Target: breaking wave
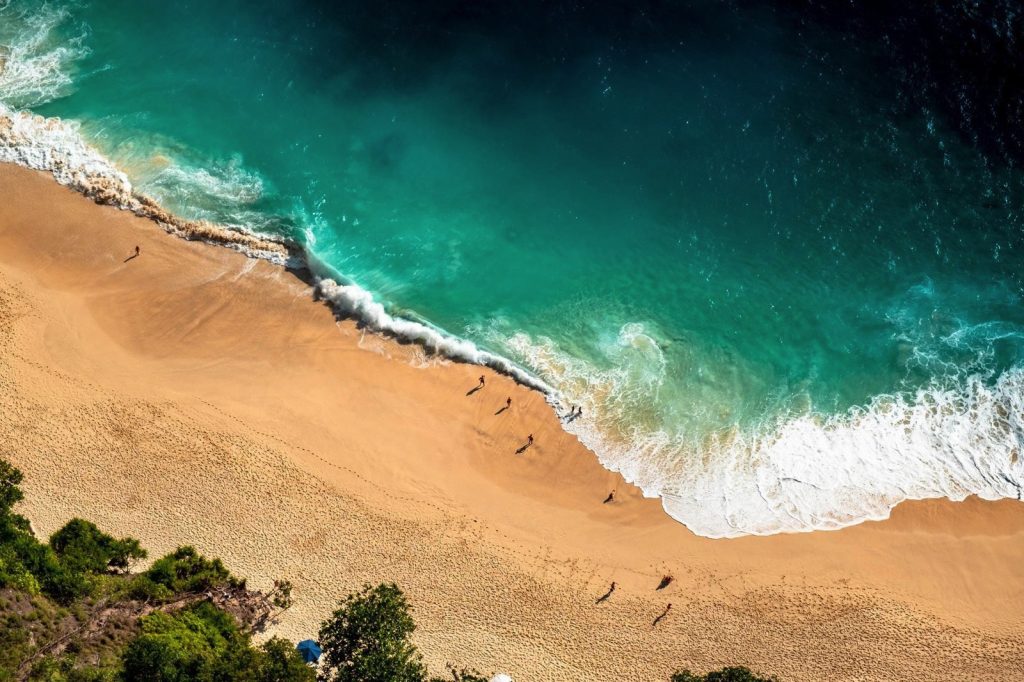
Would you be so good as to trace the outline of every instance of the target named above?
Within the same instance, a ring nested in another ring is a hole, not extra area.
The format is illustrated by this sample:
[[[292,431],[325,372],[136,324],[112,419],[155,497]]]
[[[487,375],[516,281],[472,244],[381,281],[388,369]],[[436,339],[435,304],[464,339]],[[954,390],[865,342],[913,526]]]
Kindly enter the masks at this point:
[[[1024,475],[1024,370],[1014,366],[995,378],[981,371],[981,364],[956,363],[962,373],[905,393],[881,396],[836,416],[809,411],[748,428],[710,434],[667,433],[642,411],[663,391],[668,365],[658,342],[642,323],[625,324],[606,350],[607,365],[600,368],[560,349],[554,341],[520,332],[487,340],[520,364],[420,320],[394,315],[368,291],[332,271],[297,243],[263,235],[276,218],[260,210],[267,182],[238,158],[214,160],[190,156],[170,143],[150,144],[140,151],[137,169],[130,149],[119,166],[89,143],[78,122],[35,116],[25,111],[71,92],[75,63],[87,54],[87,27],[76,25],[65,6],[43,2],[18,11],[0,3],[0,160],[51,173],[57,181],[98,201],[150,218],[172,234],[226,246],[286,266],[312,268],[317,297],[369,329],[414,343],[447,357],[492,368],[546,394],[554,406],[570,403],[583,406],[583,416],[565,424],[611,470],[618,471],[652,497],[660,497],[667,512],[699,535],[717,537],[833,529],[884,517],[902,500],[942,497],[958,500],[972,494],[987,499],[1020,498]],[[991,324],[950,334],[950,343],[961,343],[966,333],[996,338],[1019,333]],[[139,192],[122,168],[129,168],[154,197]],[[183,218],[162,207],[187,203],[189,215]],[[925,368],[939,361],[923,354],[911,360]],[[916,352],[923,345],[907,339]]]
[[[694,434],[673,434],[639,427],[631,394],[650,399],[663,378],[653,340],[642,342],[642,325],[624,325],[619,340],[621,347],[640,347],[642,352],[609,369],[600,370],[562,352],[548,339],[534,340],[520,333],[507,343],[514,354],[560,388],[567,387],[569,400],[583,406],[584,416],[565,426],[596,454],[603,465],[640,487],[648,497],[661,497],[666,512],[701,536],[716,538],[834,529],[885,518],[901,501],[944,497],[959,501],[973,494],[985,499],[1021,499],[1024,474],[1024,371],[1018,366],[1002,373],[996,380],[979,374],[934,383],[904,395],[882,395],[838,415],[809,414],[782,418],[746,431],[733,430],[700,437]]]

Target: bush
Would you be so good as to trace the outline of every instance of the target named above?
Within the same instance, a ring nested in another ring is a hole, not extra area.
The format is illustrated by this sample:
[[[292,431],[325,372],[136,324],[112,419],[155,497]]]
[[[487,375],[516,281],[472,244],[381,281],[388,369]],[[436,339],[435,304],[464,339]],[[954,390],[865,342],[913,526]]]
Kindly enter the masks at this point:
[[[15,536],[7,545],[27,571],[35,577],[41,587],[41,591],[62,605],[67,605],[88,592],[89,585],[84,574],[72,570],[62,564],[52,548],[39,542],[30,535],[22,533]]]
[[[361,592],[348,595],[331,617],[322,624],[319,635],[325,665],[319,678],[327,682],[421,682],[425,676],[425,670],[418,652],[409,640],[415,626],[403,593],[395,584],[382,584],[375,587],[366,584]]]
[[[143,574],[154,583],[165,587],[173,593],[197,592],[224,585],[244,586],[244,582],[235,579],[218,559],[208,560],[190,546],[183,546],[166,556],[156,561],[150,569]]]
[[[761,677],[756,675],[746,667],[727,667],[717,671],[712,671],[704,675],[698,675],[686,670],[675,673],[672,677],[670,682],[778,682],[776,677]]]
[[[127,589],[127,594],[130,598],[144,601],[157,602],[166,600],[174,595],[166,586],[156,583],[145,574],[141,574],[134,577],[131,581]]]
[[[38,580],[24,565],[12,547],[5,545],[0,545],[0,587],[9,587],[33,595],[39,594],[40,588]]]
[[[99,530],[95,524],[75,517],[50,537],[49,544],[64,564],[73,571],[85,573],[102,573],[111,570],[126,570],[132,561],[145,558],[146,553],[135,538],[125,538],[118,540]]]
[[[129,644],[122,657],[125,680],[132,681],[174,682],[192,680],[212,679],[214,672],[231,647],[239,645],[248,646],[248,640],[240,634],[232,618],[208,602],[202,602],[172,615],[157,611],[142,619],[142,633]]]
[[[202,602],[172,615],[156,612],[142,619],[142,633],[129,644],[122,657],[124,682],[190,682],[194,680],[245,680],[255,682],[313,682],[315,675],[303,662],[293,645],[284,640],[272,639],[258,649],[252,647],[248,634],[241,632],[232,617],[208,602]]]
[[[5,516],[10,515],[14,505],[22,500],[24,496],[22,491],[19,487],[23,479],[23,475],[21,471],[6,461],[0,458],[0,516]]]
[[[313,682],[316,678],[314,670],[307,665],[293,644],[290,641],[274,637],[262,645],[256,678],[256,682]]]

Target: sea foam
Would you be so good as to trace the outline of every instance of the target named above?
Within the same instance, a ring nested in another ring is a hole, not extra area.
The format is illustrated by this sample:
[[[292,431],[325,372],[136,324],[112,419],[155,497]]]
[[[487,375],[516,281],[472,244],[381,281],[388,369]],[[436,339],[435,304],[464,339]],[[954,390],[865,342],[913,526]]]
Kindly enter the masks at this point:
[[[358,284],[328,273],[298,246],[203,220],[185,220],[163,209],[157,201],[137,191],[125,173],[85,140],[79,124],[20,111],[67,93],[73,86],[72,65],[86,53],[83,37],[61,42],[51,32],[70,18],[61,7],[43,3],[43,11],[26,18],[15,36],[0,34],[8,44],[0,56],[0,160],[51,173],[57,181],[98,201],[150,218],[172,234],[231,247],[252,256],[295,267],[311,266],[317,295],[343,316],[354,318],[369,329],[411,342],[456,360],[488,366],[546,394],[553,405],[569,402],[583,406],[585,415],[564,425],[597,454],[603,465],[622,474],[651,497],[661,497],[667,512],[702,536],[717,537],[831,529],[884,517],[902,500],[942,497],[958,500],[972,494],[988,499],[1020,498],[1024,472],[1024,371],[1012,368],[994,381],[974,375],[920,389],[909,395],[878,396],[867,405],[833,416],[811,414],[770,423],[748,433],[731,432],[700,440],[638,425],[629,410],[657,395],[664,381],[665,360],[658,344],[639,323],[620,329],[610,368],[600,370],[560,350],[552,341],[517,334],[493,342],[545,378],[541,379],[508,359],[428,324],[396,316]],[[263,193],[260,178],[229,162],[223,169],[168,166],[162,179],[177,189],[183,186],[240,206],[238,227],[254,229],[244,210]]]
[[[60,37],[56,35],[58,29],[72,23],[69,9],[57,3],[46,3],[36,6],[11,5],[6,3],[0,6],[0,101],[19,108],[31,108],[60,97],[73,88],[72,70],[75,63],[89,53],[85,43],[88,33],[86,26],[71,27],[72,37]]]
[[[58,182],[79,191],[100,203],[115,206],[152,219],[169,231],[185,238],[201,240],[237,249],[249,255],[292,267],[306,267],[307,261],[296,245],[271,241],[266,238],[223,228],[208,222],[183,220],[166,211],[153,200],[135,191],[127,176],[84,140],[77,123],[12,111],[0,102],[0,160],[51,173]],[[555,393],[551,387],[506,359],[483,350],[470,342],[423,323],[392,316],[369,292],[352,282],[340,284],[333,279],[318,277],[314,271],[317,295],[332,306],[340,315],[354,318],[374,331],[392,335],[402,340],[417,343],[432,351],[453,359],[489,367],[512,377],[522,384],[549,394]]]
[[[382,304],[369,292],[355,284],[341,284],[327,277],[317,282],[317,296],[331,304],[334,309],[343,316],[355,318],[374,331],[392,335],[401,340],[416,343],[430,350],[452,359],[488,367],[513,378],[520,383],[554,397],[554,388],[502,357],[481,349],[471,341],[454,336],[422,323],[390,315]]]
[[[584,417],[565,425],[596,453],[604,466],[621,473],[650,497],[661,497],[666,511],[699,535],[716,537],[832,529],[886,516],[902,500],[942,497],[958,500],[972,494],[988,499],[1020,498],[1024,472],[1020,456],[1024,439],[1024,371],[1008,370],[993,385],[973,376],[955,386],[922,388],[914,397],[882,396],[841,416],[808,416],[779,423],[751,435],[720,436],[698,447],[660,431],[621,430],[610,436],[608,408],[636,391],[636,377],[643,378],[643,392],[657,392],[663,363],[656,345],[637,324],[623,328],[619,341],[640,353],[641,365],[620,368],[597,378],[588,364],[520,336],[507,343],[550,384],[502,357],[429,325],[389,314],[385,306],[359,285],[326,277],[316,280],[316,293],[341,315],[357,319],[370,330],[395,336],[456,360],[488,366],[544,393],[555,406],[566,400],[585,406]],[[84,140],[76,123],[13,111],[0,103],[0,160],[52,173],[56,180],[97,200],[151,218],[173,234],[228,246],[281,264],[302,265],[304,257],[295,247],[173,216],[149,198],[136,192],[126,175]]]
[[[656,429],[644,430],[628,412],[633,404],[618,399],[636,390],[635,366],[599,370],[559,351],[549,339],[532,339],[520,333],[507,343],[514,354],[566,392],[569,399],[584,406],[584,415],[565,426],[596,454],[603,465],[640,487],[647,497],[661,497],[665,511],[701,536],[716,538],[834,529],[885,518],[901,501],[942,497],[959,501],[973,494],[985,499],[1021,499],[1024,476],[1024,369],[1012,368],[994,380],[977,374],[935,383],[905,394],[876,396],[871,402],[837,415],[808,414],[767,423],[745,433],[732,431],[703,438]],[[656,364],[647,362],[643,391],[656,390],[659,380]],[[626,325],[619,343],[635,343],[636,325]]]

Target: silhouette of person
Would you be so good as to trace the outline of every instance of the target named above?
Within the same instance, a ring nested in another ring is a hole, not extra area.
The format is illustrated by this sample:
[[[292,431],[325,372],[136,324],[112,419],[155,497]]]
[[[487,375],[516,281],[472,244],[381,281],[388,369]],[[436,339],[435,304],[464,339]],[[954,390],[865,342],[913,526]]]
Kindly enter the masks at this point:
[[[506,401],[506,408],[510,408],[512,403],[512,398],[510,397],[508,397]]]
[[[141,251],[140,246],[136,245],[135,248],[135,256],[139,256]]]
[[[615,490],[614,492],[614,490],[609,493],[609,494],[603,503],[606,504],[614,501]]]
[[[528,444],[532,445],[534,441],[534,437],[531,433],[528,437]]]
[[[482,374],[479,378],[479,386],[482,387],[485,385],[485,378]]]

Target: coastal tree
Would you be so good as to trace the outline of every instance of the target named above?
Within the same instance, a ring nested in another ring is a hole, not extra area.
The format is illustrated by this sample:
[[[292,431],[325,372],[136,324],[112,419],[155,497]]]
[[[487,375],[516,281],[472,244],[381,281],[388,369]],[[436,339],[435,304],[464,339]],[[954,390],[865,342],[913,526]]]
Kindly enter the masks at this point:
[[[365,585],[360,592],[349,594],[341,603],[338,609],[322,624],[319,634],[319,643],[323,651],[322,669],[318,678],[323,682],[422,682],[426,672],[420,655],[410,640],[415,626],[402,590],[393,584]]]
[[[30,527],[27,519],[13,512],[13,507],[23,499],[24,495],[20,487],[23,477],[22,472],[17,468],[5,460],[0,459],[0,542],[8,541],[14,536],[21,533],[30,533]]]
[[[274,637],[263,644],[261,648],[262,654],[258,663],[258,669],[255,678],[257,682],[314,682],[316,678],[314,669],[308,666],[296,649],[293,643],[284,639]]]
[[[128,537],[119,540],[103,532],[95,524],[75,517],[50,537],[49,544],[64,565],[71,570],[79,572],[100,573],[112,570],[127,570],[133,562],[146,557],[146,551],[142,549],[138,540]]]
[[[141,619],[142,632],[128,644],[122,655],[123,682],[190,682],[194,680],[233,680],[251,682],[315,682],[315,672],[307,665],[291,642],[278,638],[272,638],[258,648],[252,646],[249,634],[240,628],[234,618],[208,601],[203,601],[174,613],[157,611]]]
[[[14,505],[22,500],[24,496],[20,486],[23,479],[23,475],[21,471],[5,460],[0,459],[0,516],[7,516],[12,510]]]

